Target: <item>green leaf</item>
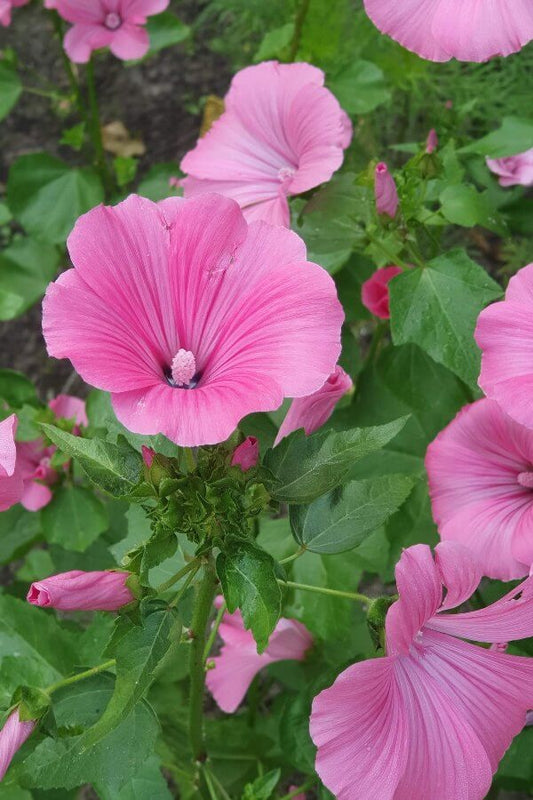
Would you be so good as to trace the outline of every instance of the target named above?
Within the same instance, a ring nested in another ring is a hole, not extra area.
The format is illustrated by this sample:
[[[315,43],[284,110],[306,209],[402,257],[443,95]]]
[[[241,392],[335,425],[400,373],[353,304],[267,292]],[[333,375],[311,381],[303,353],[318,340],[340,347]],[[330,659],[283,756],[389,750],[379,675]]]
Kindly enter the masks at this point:
[[[54,713],[57,726],[63,736],[53,739],[49,737],[42,741],[25,761],[22,767],[22,778],[25,785],[46,790],[61,788],[71,789],[87,783],[92,784],[98,792],[108,792],[107,796],[118,797],[118,793],[145,764],[152,753],[159,726],[151,709],[142,702],[135,707],[129,717],[103,739],[92,746],[84,747],[84,734],[63,737],[65,732],[75,732],[94,723],[109,700],[113,685],[111,676],[100,675],[58,691],[54,696]]]
[[[265,463],[277,479],[277,483],[272,489],[272,495],[278,500],[290,503],[308,503],[342,483],[354,463],[373,452],[383,447],[401,431],[407,421],[407,417],[403,417],[385,425],[337,432],[320,432],[308,437],[300,430],[287,437],[275,448],[266,454]]]
[[[9,369],[0,369],[0,398],[3,400],[12,408],[18,409],[25,405],[37,406],[39,403],[34,385],[26,376],[19,372]]]
[[[533,763],[531,757],[533,742],[533,731],[532,727],[526,727],[513,741],[504,756],[499,766],[495,779],[496,786],[512,791],[524,793],[512,797],[530,797],[533,790]]]
[[[278,59],[283,55],[286,48],[290,45],[294,35],[295,26],[293,21],[282,26],[266,32],[254,57],[254,63],[258,63],[265,60],[274,59]]]
[[[515,117],[504,117],[499,129],[476,141],[462,148],[459,153],[474,153],[493,158],[499,158],[511,156],[525,151],[533,147],[533,120],[524,119]]]
[[[105,506],[90,490],[76,486],[63,486],[58,489],[52,501],[41,512],[43,531],[48,541],[60,545],[66,549],[81,552],[85,551],[108,527],[109,521]]]
[[[439,197],[441,204],[441,212],[449,222],[466,227],[481,225],[490,230],[505,234],[507,230],[503,222],[491,201],[490,195],[487,191],[479,193],[473,185],[448,185],[441,193]]]
[[[60,261],[60,254],[56,247],[25,237],[16,240],[0,253],[0,320],[9,320],[23,313],[38,300],[42,297],[48,284],[56,275]]]
[[[243,796],[243,800],[269,800],[272,796],[274,790],[279,782],[281,775],[281,770],[278,768],[267,773],[259,777],[252,783],[247,784]]]
[[[471,386],[476,386],[480,367],[480,354],[473,336],[478,315],[487,304],[501,296],[503,290],[491,277],[462,250],[453,250],[429,262],[426,267],[409,270],[395,277],[390,284],[391,330],[394,343],[398,345],[413,342],[423,348],[434,360],[445,365]]]
[[[270,555],[250,542],[232,540],[218,557],[216,564],[217,573],[222,585],[225,599],[231,613],[240,608],[246,629],[251,629],[257,644],[258,652],[263,652],[267,645],[269,637],[278,621],[281,611],[281,591],[276,579],[274,560]]]
[[[8,204],[13,214],[29,233],[52,244],[64,243],[78,217],[104,200],[104,191],[101,181],[94,169],[90,167],[72,168],[59,159],[45,153],[38,153],[20,156],[12,166],[9,173],[7,188]]]
[[[380,105],[390,100],[391,93],[387,86],[382,70],[372,62],[361,60],[355,60],[344,70],[329,81],[329,87],[336,96],[342,108],[349,114],[364,114],[372,111]]]
[[[5,564],[22,555],[39,535],[41,529],[39,515],[28,511],[20,505],[16,505],[0,514],[0,564]]]
[[[139,194],[155,202],[157,202],[169,196],[175,195],[175,191],[170,187],[169,182],[170,178],[176,177],[180,177],[182,174],[177,163],[170,162],[153,165],[140,183],[137,190]]]
[[[321,265],[331,273],[335,273],[344,265],[361,235],[358,223],[368,220],[373,207],[369,188],[355,185],[355,176],[349,173],[335,175],[326,185],[317,191],[305,206],[295,203],[294,207],[299,209],[291,227],[304,239],[308,249],[308,259]]]
[[[126,497],[136,486],[140,481],[143,462],[140,454],[135,450],[120,436],[117,445],[97,439],[87,439],[69,434],[51,425],[42,423],[41,427],[48,438],[67,455],[76,459],[88,476],[95,484],[108,493],[116,497]]]
[[[116,678],[114,691],[103,715],[98,722],[83,734],[80,744],[85,748],[92,747],[103,739],[127,718],[148,689],[155,678],[156,669],[168,651],[172,641],[179,637],[181,627],[175,610],[161,605],[156,601],[144,608],[143,624],[133,626],[119,639],[115,654],[116,662]]]
[[[54,617],[27,603],[7,595],[0,595],[0,660],[7,656],[15,655],[22,659],[31,659],[42,671],[48,683],[55,682],[71,671],[75,662],[75,656],[70,635],[62,629]]]
[[[434,547],[438,541],[437,529],[432,517],[431,506],[426,481],[419,480],[410,496],[397,513],[392,516],[386,526],[386,534],[391,546],[389,564],[391,571],[389,580],[393,580],[393,569],[400,557],[403,549],[416,544],[424,543]]]
[[[159,759],[155,756],[151,756],[135,775],[122,787],[118,795],[108,791],[105,787],[100,787],[99,792],[100,800],[172,800],[173,796],[161,771],[161,765]]]
[[[149,36],[150,42],[149,55],[156,53],[163,49],[182,42],[189,38],[191,31],[190,27],[182,22],[170,11],[166,11],[159,14],[149,17],[146,26]]]
[[[0,119],[3,119],[11,110],[18,100],[22,92],[22,84],[16,70],[5,62],[0,61]]]
[[[413,486],[412,480],[404,475],[390,475],[358,481],[352,481],[345,486],[319,498],[307,506],[292,506],[290,510],[291,525],[296,539],[302,546],[315,553],[330,554],[340,553],[357,547],[374,531],[378,528],[395,512],[408,496]]]

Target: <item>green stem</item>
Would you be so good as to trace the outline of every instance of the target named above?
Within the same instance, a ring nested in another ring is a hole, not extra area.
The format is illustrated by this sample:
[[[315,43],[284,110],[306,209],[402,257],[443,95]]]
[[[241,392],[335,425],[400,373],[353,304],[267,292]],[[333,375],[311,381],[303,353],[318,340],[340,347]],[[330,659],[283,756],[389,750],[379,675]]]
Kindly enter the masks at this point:
[[[379,321],[376,326],[372,338],[365,360],[365,366],[371,363],[375,358],[379,350],[379,347],[387,329],[387,325],[384,321]]]
[[[296,788],[281,797],[280,800],[290,800],[300,794],[304,793],[311,788],[316,784],[316,778],[311,778],[299,787]]]
[[[23,86],[23,90],[24,92],[32,94],[50,99],[55,100],[65,99],[65,96],[59,93],[54,91],[50,91],[39,89],[35,87]]]
[[[278,584],[285,587],[307,591],[315,593],[345,598],[366,604],[369,604],[373,601],[365,595],[358,593],[354,593],[315,586],[277,579]]]
[[[68,78],[73,93],[75,98],[78,111],[83,121],[87,120],[87,114],[84,101],[81,92],[79,84],[73,69],[72,64],[63,46],[64,30],[64,24],[62,19],[57,12],[52,12],[53,23],[55,30],[60,42],[60,46],[64,68]]]
[[[289,61],[294,62],[300,46],[303,28],[310,4],[310,0],[300,0],[300,2],[295,17],[294,30],[289,53]]]
[[[408,269],[409,267],[398,255],[391,252],[386,245],[384,245],[380,239],[367,232],[367,236],[371,243],[378,247],[388,259],[390,265],[396,265],[401,267],[404,269]]]
[[[194,559],[185,566],[174,575],[166,581],[158,586],[156,589],[156,594],[162,594],[171,587],[183,577],[186,575],[198,565],[198,559]]]
[[[188,447],[184,448],[183,447],[186,466],[189,473],[195,471],[197,465],[195,456],[194,452],[192,448],[186,448]]]
[[[279,561],[279,564],[282,565],[290,563],[298,558],[306,552],[306,548],[305,547],[301,547],[300,549],[291,555]]]
[[[201,566],[201,562],[197,561],[194,565],[193,569],[189,573],[187,578],[183,585],[171,602],[170,601],[169,607],[175,607],[181,599],[189,587]]]
[[[94,63],[92,57],[87,64],[86,71],[90,113],[90,133],[95,155],[95,161],[105,187],[108,192],[112,190],[112,184],[108,169],[102,140],[101,127],[97,96],[94,75]]]
[[[190,670],[189,729],[189,735],[193,759],[196,765],[204,763],[207,757],[204,736],[203,715],[205,680],[205,672],[204,650],[206,645],[207,629],[212,609],[217,583],[212,556],[210,555],[205,565],[202,579],[197,585],[194,609],[190,632],[192,641],[191,645],[189,666]]]
[[[206,644],[204,651],[204,661],[206,661],[212,648],[216,638],[218,631],[220,625],[227,607],[225,600],[219,609],[210,633],[208,638]]]
[[[51,694],[59,689],[90,677],[115,666],[115,659],[110,659],[110,660],[90,669],[73,676],[60,681],[46,688],[44,692]]]

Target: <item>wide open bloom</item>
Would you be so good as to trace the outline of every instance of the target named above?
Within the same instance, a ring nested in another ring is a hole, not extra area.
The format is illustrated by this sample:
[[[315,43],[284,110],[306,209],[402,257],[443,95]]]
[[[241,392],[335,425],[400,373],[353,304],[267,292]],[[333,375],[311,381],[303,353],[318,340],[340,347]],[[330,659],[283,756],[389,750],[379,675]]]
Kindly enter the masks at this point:
[[[490,170],[499,177],[499,182],[502,187],[508,187],[518,185],[526,186],[528,187],[533,185],[533,148],[513,156],[496,159],[487,158],[486,163]]]
[[[158,14],[167,8],[170,0],[55,0],[54,6],[62,17],[74,26],[68,30],[64,40],[64,47],[70,59],[78,63],[88,63],[93,51],[108,46],[113,54],[123,60],[137,59],[143,57],[149,49],[149,35],[144,27],[148,16]]]
[[[504,300],[491,305],[482,311],[478,318],[475,334],[476,341],[482,351],[481,371],[478,383],[488,397],[497,401],[505,413],[526,427],[533,428],[533,263],[522,269],[510,280]]]
[[[380,268],[367,280],[362,284],[361,291],[361,297],[363,305],[373,314],[381,319],[390,319],[389,296],[389,289],[388,284],[394,277],[402,272],[402,268],[392,265],[391,266]]]
[[[485,575],[502,580],[511,580],[528,575],[533,558],[533,432],[510,419],[493,400],[483,399],[462,409],[456,417],[429,446],[426,459],[433,513],[441,538],[459,541],[473,551]]]
[[[226,440],[247,413],[277,409],[285,396],[301,397],[319,389],[333,369],[340,351],[340,331],[343,315],[332,278],[322,268],[306,261],[305,244],[293,232],[258,222],[247,225],[236,202],[213,194],[187,200],[172,197],[158,204],[134,195],[115,207],[97,207],[79,219],[67,243],[74,267],[49,286],[44,303],[43,329],[50,356],[67,357],[86,381],[112,394],[113,407],[120,421],[130,430],[143,434],[161,433],[182,446],[213,444]]]
[[[285,660],[295,660],[302,661],[313,643],[312,637],[303,624],[295,620],[281,618],[271,636],[266,650],[262,654],[257,654],[257,646],[251,632],[245,629],[241,614],[237,611],[232,614],[226,612],[219,628],[219,634],[224,643],[219,656],[209,659],[215,666],[207,671],[206,681],[207,686],[220,708],[228,714],[235,711],[243,699],[256,674],[269,664]],[[219,609],[223,601],[223,597],[218,597],[214,603]]]
[[[338,364],[334,371],[320,388],[311,395],[293,400],[285,417],[280,427],[275,442],[275,446],[285,437],[294,431],[303,428],[306,435],[310,435],[322,426],[331,416],[338,401],[353,388],[353,383],[350,377]]]
[[[6,27],[10,25],[11,21],[11,14],[12,8],[20,7],[25,5],[31,1],[29,0],[0,0],[0,25]]]
[[[10,715],[0,733],[0,781],[2,781],[13,758],[16,753],[32,733],[36,723],[32,720],[28,721],[21,721],[19,717],[19,712],[17,708]]]
[[[398,193],[394,179],[387,166],[383,161],[376,165],[375,172],[375,181],[374,186],[376,209],[379,214],[384,214],[392,218],[396,216],[399,203]]]
[[[26,442],[17,442],[17,472],[23,480],[23,490],[20,502],[27,510],[36,511],[47,505],[53,497],[50,487],[58,481],[59,474],[51,465],[52,458],[57,449],[55,445],[46,446],[42,438]],[[74,421],[75,425],[72,431],[73,435],[79,435],[81,427],[88,425],[84,401],[73,396],[60,394],[49,402],[49,406],[58,418]]]
[[[225,111],[180,163],[181,170],[189,175],[182,182],[186,198],[207,192],[216,192],[235,199],[240,205],[248,221],[260,219],[289,227],[290,217],[287,197],[305,192],[329,180],[343,162],[343,151],[350,144],[352,131],[349,119],[332,93],[324,87],[324,75],[322,71],[306,63],[284,64],[271,61],[243,69],[235,75],[225,99]]]
[[[455,58],[461,61],[483,62],[496,56],[507,56],[519,50],[533,38],[533,6],[529,0],[400,0],[364,0],[366,12],[381,32],[387,34],[408,49],[429,60],[443,62]]]
[[[27,597],[28,602],[36,606],[52,608],[65,611],[83,610],[94,611],[115,611],[134,600],[133,594],[126,585],[126,581],[130,577],[130,573],[117,571],[97,571],[87,572],[76,570],[57,574],[31,584]]]
[[[15,434],[17,426],[17,419],[15,414],[13,414],[0,422],[0,512],[8,509],[20,501],[23,491],[23,484],[20,471],[17,467],[17,450],[15,442]]]
[[[399,599],[390,607],[386,620],[386,657],[356,663],[342,673],[332,686],[314,698],[311,720],[311,735],[318,748],[316,768],[323,781],[339,800],[481,800],[486,796],[498,764],[512,740],[526,724],[526,713],[533,705],[533,660],[486,649],[462,640],[499,642],[530,637],[533,633],[533,577],[528,579],[500,600],[481,610],[454,614],[445,613],[467,601],[476,588],[482,575],[472,553],[456,542],[443,542],[437,546],[434,560],[428,545],[416,545],[405,550],[395,570]],[[448,590],[443,600],[443,585]]]

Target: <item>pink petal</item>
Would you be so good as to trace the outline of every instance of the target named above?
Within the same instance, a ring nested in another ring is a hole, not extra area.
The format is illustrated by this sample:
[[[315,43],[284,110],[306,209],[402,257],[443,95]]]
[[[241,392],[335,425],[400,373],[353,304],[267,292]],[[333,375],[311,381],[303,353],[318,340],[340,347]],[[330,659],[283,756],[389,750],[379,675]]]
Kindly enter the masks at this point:
[[[248,689],[256,674],[272,661],[265,652],[258,656],[255,645],[249,649],[238,649],[228,646],[223,647],[219,656],[208,660],[216,665],[207,671],[206,680],[207,688],[213,696],[218,706],[226,713],[233,713],[238,707],[244,698]]]
[[[141,59],[147,52],[150,44],[148,33],[145,28],[132,24],[124,23],[114,34],[110,43],[110,51],[117,57],[123,60]]]
[[[112,32],[100,25],[78,23],[68,30],[63,41],[64,47],[70,59],[76,63],[87,63],[89,60],[93,51],[107,46],[111,43],[112,37]]]
[[[454,542],[441,542],[435,549],[435,561],[443,584],[448,590],[440,609],[450,609],[455,608],[468,600],[477,588],[482,577],[482,572],[479,561],[467,548]]]
[[[168,7],[170,0],[123,0],[123,5],[122,5],[124,16],[127,19],[133,17],[146,17],[158,14],[165,10]]]
[[[434,61],[448,61],[452,56],[446,51],[432,32],[432,21],[438,4],[438,0],[382,0],[364,0],[365,10],[370,18],[381,32],[387,34],[411,51],[415,52],[422,57]]]
[[[396,658],[385,657],[356,663],[340,674],[333,685],[319,694],[313,701],[309,732],[317,748],[316,769],[321,779],[338,800],[378,800],[396,800],[396,790],[405,768],[409,743],[407,736],[407,720],[401,697],[394,676]]]
[[[85,407],[85,402],[79,398],[70,395],[60,394],[51,400],[48,405],[57,417],[65,419],[74,419],[77,424],[85,427],[89,425]]]
[[[49,487],[32,480],[24,481],[24,486],[20,502],[23,506],[25,508],[30,511],[37,511],[49,504],[53,496]]]
[[[441,604],[442,596],[441,580],[430,549],[427,545],[419,544],[404,550],[395,570],[396,580],[399,598],[389,609],[386,620],[387,653],[391,655],[398,653],[408,653],[415,638],[425,623],[433,618]]]
[[[259,458],[259,447],[258,438],[251,436],[249,436],[239,445],[234,450],[231,461],[231,466],[239,466],[242,471],[246,471],[256,466]]]
[[[56,0],[55,6],[62,17],[69,22],[74,23],[81,23],[84,25],[88,25],[92,24],[103,25],[107,9],[101,0],[90,0],[83,2],[79,0]]]
[[[433,513],[442,539],[461,542],[474,552],[486,575],[505,580],[524,576],[528,571],[528,564],[517,562],[513,544],[516,533],[533,516],[533,495],[530,489],[518,483],[521,473],[527,474],[533,461],[533,432],[517,424],[504,414],[495,402],[483,399],[461,410],[454,420],[442,431],[428,448],[426,459]]]
[[[373,314],[382,319],[390,319],[389,296],[389,290],[388,285],[392,279],[403,271],[400,267],[392,265],[378,270],[367,280],[362,284],[361,291],[361,297],[363,305]]]
[[[5,477],[14,475],[17,454],[16,453],[15,435],[18,422],[16,414],[12,414],[0,422],[0,480]]]
[[[305,626],[297,620],[291,619],[281,618],[270,638],[266,651],[272,661],[287,660],[296,660],[301,661],[305,658],[306,652],[313,646],[313,638]]]
[[[134,597],[126,583],[130,573],[115,571],[96,571],[88,572],[76,570],[57,574],[31,584],[27,597],[28,602],[34,605],[53,608],[64,611],[81,610],[98,611],[114,611],[133,601]]]
[[[18,708],[10,714],[0,733],[0,781],[2,781],[15,754],[29,737],[35,727],[35,721],[20,721]]]
[[[513,156],[497,159],[486,158],[487,167],[495,174],[500,176],[499,183],[505,187],[517,185],[529,186],[533,185],[533,148],[529,150]]]

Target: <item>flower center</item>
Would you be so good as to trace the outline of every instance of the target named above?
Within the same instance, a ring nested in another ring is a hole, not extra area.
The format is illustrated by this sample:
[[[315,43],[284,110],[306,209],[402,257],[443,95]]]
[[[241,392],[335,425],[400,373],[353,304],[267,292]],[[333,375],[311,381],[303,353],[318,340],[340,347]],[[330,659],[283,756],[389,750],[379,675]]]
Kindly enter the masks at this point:
[[[526,488],[533,489],[533,472],[529,471],[527,472],[523,472],[518,475],[517,480],[520,485]]]
[[[194,354],[190,351],[181,348],[173,358],[168,379],[169,384],[175,387],[180,388],[192,389],[197,385],[199,378],[197,374],[197,368]]]
[[[278,178],[280,182],[284,185],[289,184],[292,179],[296,173],[295,169],[289,166],[283,166],[278,171]]]
[[[104,22],[105,26],[106,27],[111,30],[116,30],[121,26],[122,22],[121,18],[119,14],[115,12],[111,12],[106,15]]]

